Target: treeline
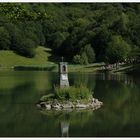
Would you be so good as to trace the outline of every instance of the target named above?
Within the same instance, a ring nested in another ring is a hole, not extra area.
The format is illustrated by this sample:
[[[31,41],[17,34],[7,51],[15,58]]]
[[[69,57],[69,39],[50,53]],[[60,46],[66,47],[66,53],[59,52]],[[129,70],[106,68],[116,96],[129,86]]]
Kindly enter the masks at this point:
[[[38,3],[34,4],[6,3],[0,3],[0,50],[12,50],[21,55],[28,57],[34,57],[35,53],[35,48],[40,45],[45,46],[52,48],[54,54],[59,56],[63,56],[66,60],[75,63],[85,64],[102,61],[112,63],[123,61],[130,58],[131,59],[139,59],[140,49],[140,4],[128,3],[130,4],[125,3],[101,4],[97,3],[89,4],[85,3],[85,4],[76,3],[78,4],[66,3],[46,3],[42,4]]]

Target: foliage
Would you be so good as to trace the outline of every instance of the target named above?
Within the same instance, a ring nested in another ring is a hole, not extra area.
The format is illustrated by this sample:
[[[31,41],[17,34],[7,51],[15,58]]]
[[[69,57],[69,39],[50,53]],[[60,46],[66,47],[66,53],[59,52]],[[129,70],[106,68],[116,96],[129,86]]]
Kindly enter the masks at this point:
[[[81,64],[81,56],[79,55],[75,55],[73,58],[73,62],[76,64]]]
[[[76,64],[82,64],[83,66],[83,64],[87,65],[88,63],[88,58],[86,53],[84,52],[82,52],[81,55],[75,55],[73,58],[73,62]]]
[[[85,53],[88,60],[85,61],[88,61],[84,63],[93,63],[95,60],[95,54],[93,49],[90,44],[88,44],[84,46],[85,47],[81,49],[81,53],[85,52],[83,53]],[[81,56],[82,56],[82,55],[81,54]]]
[[[106,51],[108,57],[108,61],[111,63],[115,63],[117,62],[124,61],[127,57],[130,51],[130,46],[126,41],[125,42],[121,36],[113,36],[111,41],[108,45],[108,47]]]
[[[50,101],[51,97],[53,99],[54,98],[54,94],[47,94],[49,95],[45,95],[40,98],[40,101],[47,101],[49,99]]]
[[[122,60],[127,57],[129,51],[126,49],[127,53],[124,53],[124,48],[130,48],[133,50],[134,47],[140,48],[140,14],[139,16],[140,8],[140,4],[128,3],[130,4],[123,4],[119,3],[115,4],[95,4],[87,4],[53,4],[49,3],[45,4],[31,3],[26,4],[14,3],[0,3],[0,49],[7,49],[15,51],[17,53],[26,57],[35,57],[35,48],[40,45],[47,46],[51,48],[53,53],[58,56],[64,56],[65,60],[76,63],[85,64],[92,63],[96,61],[100,62],[107,61],[113,63]],[[113,54],[116,47],[113,46],[121,46],[117,50],[117,56]],[[122,54],[118,53],[118,50],[122,50]],[[115,35],[120,37],[116,37],[118,38],[113,39]],[[114,56],[112,60],[111,59],[112,56]],[[111,51],[111,46],[113,48]],[[123,47],[128,46],[130,47]]]
[[[72,100],[74,101],[84,99],[90,99],[92,97],[92,93],[90,89],[89,89],[84,85],[80,84],[82,85],[80,85],[76,87],[74,86],[61,88],[59,87],[55,87],[55,92],[54,90],[56,98],[62,100]]]
[[[82,52],[81,57],[81,64],[86,64],[87,66],[88,62],[88,58],[86,52]]]
[[[8,32],[4,27],[0,27],[0,50],[8,50],[10,47],[10,42],[11,44],[10,40],[10,37]]]

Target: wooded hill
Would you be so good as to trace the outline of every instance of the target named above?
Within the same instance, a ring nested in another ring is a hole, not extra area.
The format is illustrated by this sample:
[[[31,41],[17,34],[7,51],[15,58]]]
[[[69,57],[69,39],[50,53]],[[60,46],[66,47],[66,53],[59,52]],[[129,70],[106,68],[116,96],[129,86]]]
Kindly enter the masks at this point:
[[[111,4],[95,3],[90,4],[86,3],[81,4],[79,3],[34,3],[30,4],[16,3],[0,3],[0,50],[12,50],[18,54],[27,57],[35,57],[35,50],[37,46],[46,46],[51,48],[55,56],[64,56],[65,60],[74,63],[86,64],[96,62],[102,61],[112,63],[123,61],[127,58],[139,59],[140,53],[140,4],[132,3],[115,3]]]

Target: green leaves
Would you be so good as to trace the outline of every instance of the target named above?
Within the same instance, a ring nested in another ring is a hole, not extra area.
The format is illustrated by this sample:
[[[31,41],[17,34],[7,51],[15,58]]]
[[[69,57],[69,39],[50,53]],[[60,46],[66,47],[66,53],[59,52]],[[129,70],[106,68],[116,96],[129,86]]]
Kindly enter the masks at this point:
[[[10,37],[9,33],[8,32],[4,27],[0,27],[0,50],[8,50],[9,49],[11,44]]]
[[[123,39],[121,36],[113,36],[110,43],[109,42],[106,52],[107,57],[108,55],[108,60],[110,63],[114,63],[122,61],[124,61],[124,59],[126,59],[131,49],[129,44],[124,40]]]
[[[64,56],[66,60],[71,62],[83,64],[92,63],[96,61],[107,61],[112,63],[124,60],[127,56],[130,48],[139,47],[140,45],[140,18],[139,14],[140,4],[75,4],[39,4],[9,3],[0,3],[0,28],[5,28],[0,30],[1,34],[0,37],[1,49],[6,49],[17,50],[17,53],[21,51],[20,46],[26,50],[23,52],[30,52],[23,55],[26,56],[34,51],[34,47],[28,47],[33,46],[32,44],[45,46],[46,45],[51,48],[53,53],[58,56]],[[21,42],[22,43],[18,46],[13,46],[14,40]],[[25,38],[26,43],[23,42]],[[24,46],[28,48],[22,47]]]

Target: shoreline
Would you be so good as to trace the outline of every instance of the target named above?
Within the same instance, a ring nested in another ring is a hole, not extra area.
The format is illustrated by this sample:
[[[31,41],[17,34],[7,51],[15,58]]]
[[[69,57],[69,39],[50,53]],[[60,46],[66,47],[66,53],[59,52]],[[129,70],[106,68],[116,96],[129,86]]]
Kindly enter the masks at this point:
[[[61,101],[56,99],[45,101],[38,101],[40,102],[35,105],[40,109],[53,110],[67,110],[71,109],[72,110],[77,109],[75,110],[79,109],[77,110],[82,109],[92,109],[94,110],[101,107],[103,104],[104,103],[95,98],[91,98],[93,99],[88,100],[88,102],[86,102],[86,103],[80,100],[74,101],[65,100],[67,101]]]

